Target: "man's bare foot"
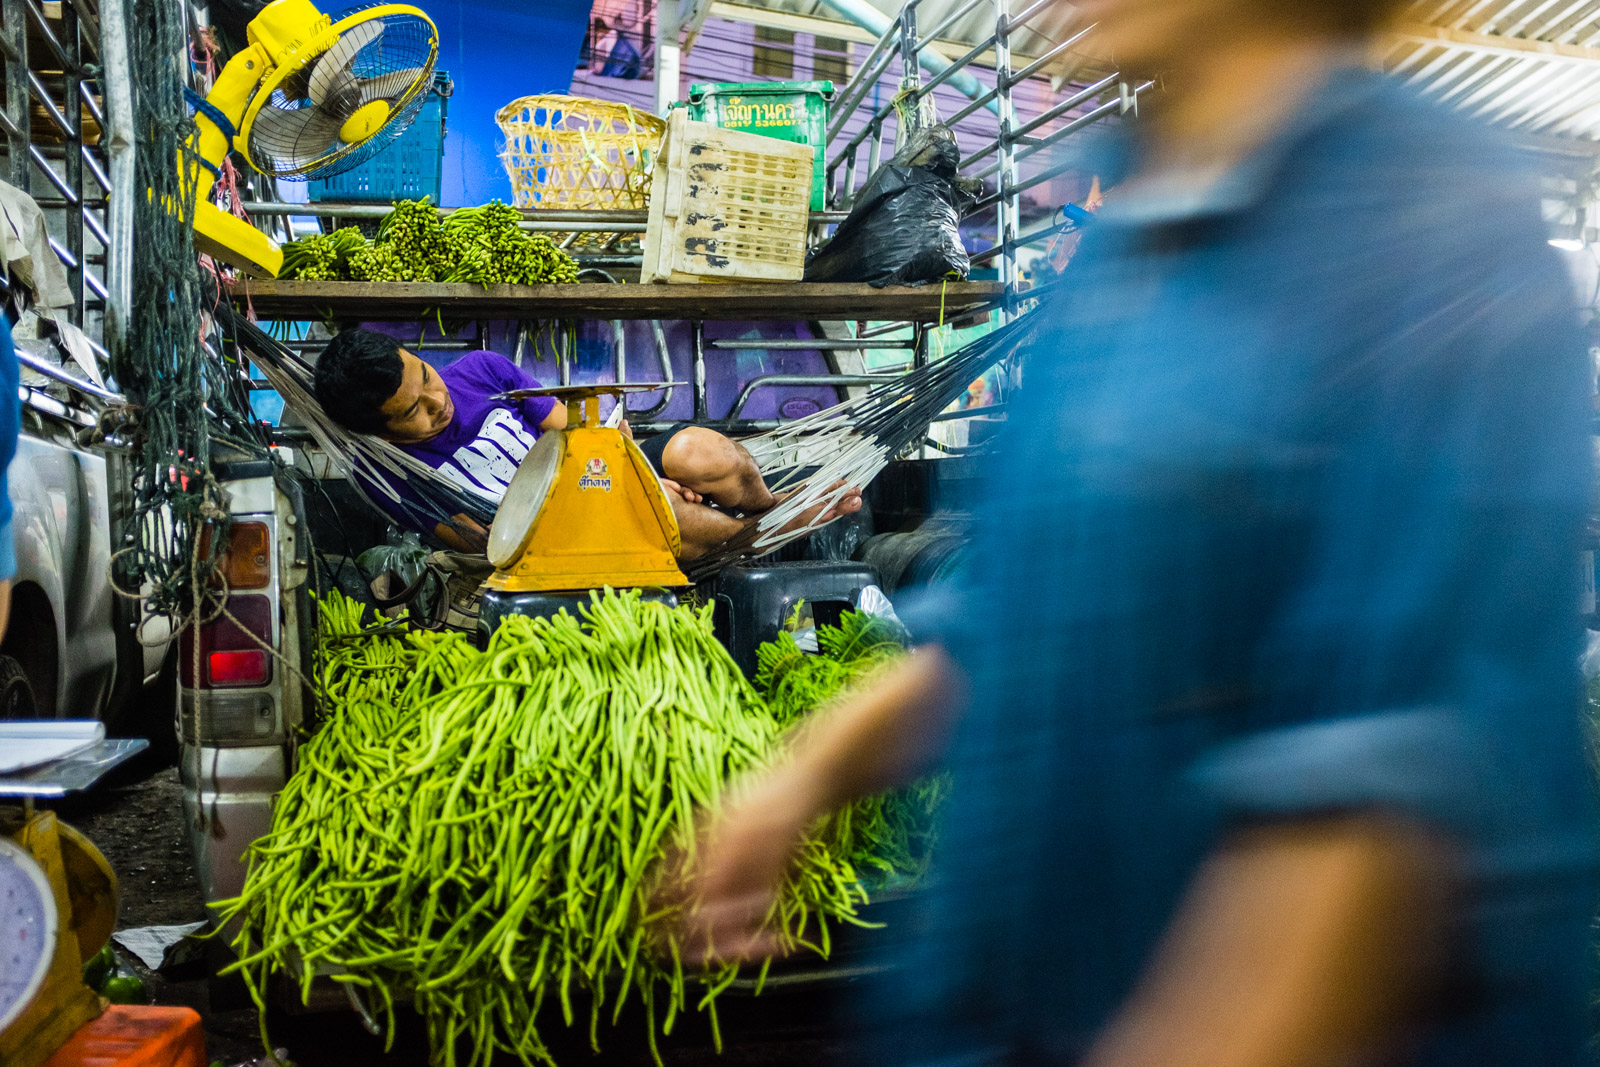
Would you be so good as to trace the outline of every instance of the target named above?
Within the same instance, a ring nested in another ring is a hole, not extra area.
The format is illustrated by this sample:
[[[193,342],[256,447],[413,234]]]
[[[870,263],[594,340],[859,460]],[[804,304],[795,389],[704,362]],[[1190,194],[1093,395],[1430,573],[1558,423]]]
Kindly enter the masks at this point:
[[[784,523],[773,532],[786,533],[814,525],[819,527],[860,510],[862,506],[862,490],[858,487],[847,487],[843,481],[837,481],[829,487],[822,501],[804,510]],[[794,490],[775,497],[774,507],[780,506],[800,491]],[[842,494],[830,504],[828,500],[841,490]]]

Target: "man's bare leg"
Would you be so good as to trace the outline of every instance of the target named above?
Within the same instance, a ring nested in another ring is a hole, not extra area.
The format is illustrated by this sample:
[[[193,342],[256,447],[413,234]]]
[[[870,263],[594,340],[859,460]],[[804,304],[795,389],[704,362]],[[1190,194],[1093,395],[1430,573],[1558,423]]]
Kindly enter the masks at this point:
[[[712,501],[725,510],[741,512],[748,515],[766,511],[777,503],[777,499],[767,487],[752,456],[742,445],[712,430],[702,427],[686,427],[673,436],[662,451],[662,472],[664,476]]]
[[[668,493],[667,498],[671,504],[679,526],[681,546],[677,558],[686,561],[697,559],[712,549],[744,533],[755,521],[750,518],[737,518],[725,512],[700,504],[692,503],[673,493]]]
[[[668,498],[678,522],[681,542],[678,558],[686,561],[696,559],[713,549],[742,535],[750,535],[760,516],[735,517],[724,511],[688,501],[675,493],[667,493]],[[827,508],[826,522],[858,511],[861,506],[860,490],[852,489],[832,504],[819,503],[803,511],[784,525],[786,529],[794,529],[817,520]]]
[[[765,513],[787,497],[771,493],[750,453],[740,444],[714,431],[701,427],[685,427],[668,442],[662,454],[663,476],[711,501],[726,510],[740,512],[747,516]],[[860,510],[860,489],[850,488],[829,509],[828,521]],[[805,511],[792,525],[808,523],[818,516],[821,507]]]

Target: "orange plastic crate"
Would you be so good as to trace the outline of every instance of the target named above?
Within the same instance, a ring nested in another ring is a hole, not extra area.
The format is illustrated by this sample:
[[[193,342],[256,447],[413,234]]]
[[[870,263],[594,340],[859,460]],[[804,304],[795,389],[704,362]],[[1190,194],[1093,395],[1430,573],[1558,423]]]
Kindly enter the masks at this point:
[[[200,1015],[192,1009],[181,1007],[110,1005],[99,1018],[84,1025],[46,1061],[44,1067],[207,1067]]]

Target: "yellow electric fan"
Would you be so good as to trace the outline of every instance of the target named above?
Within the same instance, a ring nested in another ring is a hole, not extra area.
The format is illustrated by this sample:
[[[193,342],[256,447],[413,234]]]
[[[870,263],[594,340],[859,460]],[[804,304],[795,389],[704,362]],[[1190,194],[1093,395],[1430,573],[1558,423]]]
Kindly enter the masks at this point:
[[[194,221],[197,250],[252,274],[276,275],[283,259],[277,244],[248,223],[216,208],[207,199],[222,163],[237,142],[254,168],[275,178],[296,179],[337,174],[367,161],[407,128],[425,100],[437,56],[439,33],[424,11],[402,4],[377,4],[351,12],[335,22],[307,0],[273,0],[247,25],[247,46],[228,60],[196,115],[197,132],[190,144],[201,161]]]
[[[498,569],[488,584],[491,589],[508,592],[578,591],[599,587],[670,587],[690,584],[675,562],[681,537],[672,507],[646,457],[619,429],[599,424],[599,396],[622,394],[661,389],[666,383],[561,387],[507,392],[498,399],[519,400],[534,396],[553,396],[568,407],[568,427],[544,434],[524,458],[499,507],[489,535],[487,558]]]

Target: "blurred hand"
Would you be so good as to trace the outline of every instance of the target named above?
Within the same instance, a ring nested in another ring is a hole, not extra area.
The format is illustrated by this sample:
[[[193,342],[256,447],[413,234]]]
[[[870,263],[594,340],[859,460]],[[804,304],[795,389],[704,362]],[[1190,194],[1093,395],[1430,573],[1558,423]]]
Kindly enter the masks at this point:
[[[685,487],[676,481],[664,477],[659,479],[663,488],[668,492],[677,495],[689,503],[699,503],[703,502],[703,496]]]
[[[754,782],[702,828],[700,849],[691,873],[677,891],[685,905],[677,935],[685,957],[696,962],[758,960],[774,955],[778,947],[774,933],[764,924],[814,811],[802,778],[785,767]]]
[[[620,423],[618,428],[627,439],[634,440],[634,433],[628,421],[625,417]]]

